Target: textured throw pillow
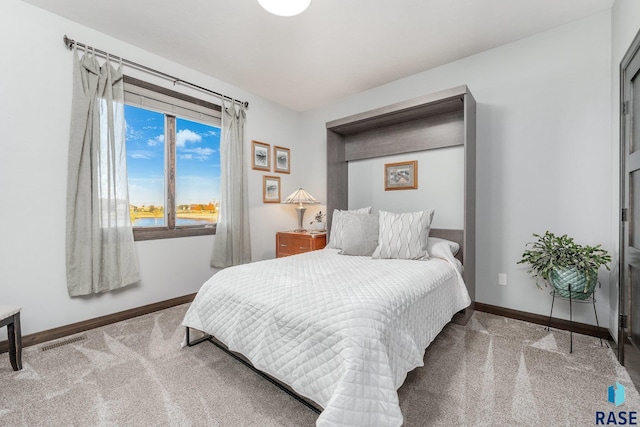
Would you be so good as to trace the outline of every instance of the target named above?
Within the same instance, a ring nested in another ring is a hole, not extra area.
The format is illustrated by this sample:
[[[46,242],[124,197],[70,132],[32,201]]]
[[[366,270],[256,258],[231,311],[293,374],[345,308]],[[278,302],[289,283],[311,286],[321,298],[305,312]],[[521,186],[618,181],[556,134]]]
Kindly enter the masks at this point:
[[[405,259],[423,259],[428,258],[427,242],[434,211],[429,210],[409,213],[396,213],[381,211],[379,213],[379,233],[378,244],[371,258],[388,259],[386,258]]]
[[[342,249],[342,228],[343,226],[341,218],[342,213],[350,212],[351,213],[360,213],[367,214],[371,212],[371,206],[352,210],[342,210],[334,209],[332,217],[332,222],[329,236],[330,240],[327,246],[329,248]]]
[[[379,226],[378,214],[359,214],[346,212],[341,214],[342,228],[342,249],[339,253],[343,255],[371,256],[378,244]]]

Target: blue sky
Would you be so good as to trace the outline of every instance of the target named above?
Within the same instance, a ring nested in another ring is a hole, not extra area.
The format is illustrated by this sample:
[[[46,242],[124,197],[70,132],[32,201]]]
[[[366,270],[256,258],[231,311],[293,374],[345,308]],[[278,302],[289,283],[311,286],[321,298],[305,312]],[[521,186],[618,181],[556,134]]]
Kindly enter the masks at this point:
[[[165,143],[163,114],[128,105],[125,105],[127,155],[130,203],[137,206],[146,205],[164,205],[164,159]],[[176,121],[176,204],[208,203],[219,199],[220,158],[219,154],[220,129],[213,126],[179,118]]]

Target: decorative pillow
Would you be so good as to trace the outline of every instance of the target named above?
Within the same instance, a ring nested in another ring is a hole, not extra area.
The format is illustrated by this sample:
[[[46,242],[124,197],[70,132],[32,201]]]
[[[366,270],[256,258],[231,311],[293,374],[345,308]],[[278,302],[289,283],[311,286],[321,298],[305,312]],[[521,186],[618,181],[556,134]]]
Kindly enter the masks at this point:
[[[427,243],[431,222],[434,214],[433,210],[408,213],[394,213],[383,211],[379,211],[379,232],[378,245],[372,255],[372,258],[387,259],[387,258],[404,259],[424,259],[428,258]]]
[[[354,213],[368,214],[372,211],[370,206],[368,207],[351,210],[342,210],[334,209],[332,218],[332,222],[329,236],[330,240],[327,246],[329,248],[342,249],[342,230],[343,226],[341,218],[342,213],[347,213],[345,212]]]
[[[342,249],[339,253],[343,255],[371,256],[378,244],[379,226],[379,219],[378,214],[359,214],[346,212],[341,214],[342,228]]]

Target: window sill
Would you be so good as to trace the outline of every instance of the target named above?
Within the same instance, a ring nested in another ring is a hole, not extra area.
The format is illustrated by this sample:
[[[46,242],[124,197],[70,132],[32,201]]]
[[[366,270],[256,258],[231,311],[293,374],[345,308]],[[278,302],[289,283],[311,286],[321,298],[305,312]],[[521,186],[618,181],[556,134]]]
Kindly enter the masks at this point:
[[[174,238],[209,235],[215,235],[216,231],[216,223],[212,226],[202,227],[182,227],[174,229],[170,229],[162,227],[136,228],[133,229],[134,241],[152,240]]]

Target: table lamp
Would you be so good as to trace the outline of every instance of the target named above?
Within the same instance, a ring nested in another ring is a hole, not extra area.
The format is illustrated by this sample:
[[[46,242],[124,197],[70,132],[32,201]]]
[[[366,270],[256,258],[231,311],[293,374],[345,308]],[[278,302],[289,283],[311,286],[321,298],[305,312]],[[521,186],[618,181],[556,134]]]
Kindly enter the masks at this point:
[[[297,213],[298,219],[298,228],[293,231],[300,232],[305,232],[306,230],[303,226],[303,219],[306,209],[302,204],[319,204],[320,202],[304,190],[304,189],[300,188],[287,197],[283,203],[288,204],[298,204],[295,209]]]

